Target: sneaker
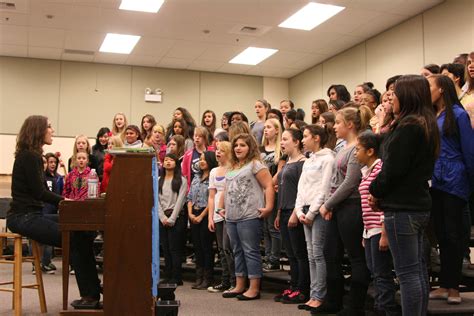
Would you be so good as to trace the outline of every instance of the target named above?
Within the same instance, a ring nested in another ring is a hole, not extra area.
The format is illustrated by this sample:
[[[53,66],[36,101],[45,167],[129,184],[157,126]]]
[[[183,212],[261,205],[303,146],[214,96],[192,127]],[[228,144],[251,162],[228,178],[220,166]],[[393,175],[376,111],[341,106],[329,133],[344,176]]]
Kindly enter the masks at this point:
[[[282,298],[287,296],[288,295],[292,293],[292,290],[290,289],[285,289],[284,291],[279,294],[275,296],[274,297],[274,301],[277,302],[281,302]]]
[[[35,268],[36,267],[32,266],[32,275],[35,275],[36,273]]]
[[[288,295],[283,297],[280,301],[284,304],[301,304],[307,301],[308,300],[307,296],[300,292],[302,291],[299,290],[295,290],[297,291],[294,291]]]
[[[229,284],[221,283],[220,284],[213,286],[207,288],[208,291],[212,293],[216,293],[223,292],[229,289],[230,287],[230,285]]]
[[[51,262],[48,266],[49,268],[53,270],[57,270],[56,266]]]
[[[70,269],[69,274],[71,275],[75,275],[75,273],[74,269]]]
[[[280,266],[279,264],[265,263],[262,268],[263,272],[271,272],[280,271]]]
[[[50,265],[46,265],[40,264],[40,265],[42,272],[46,273],[47,274],[55,274],[55,270],[52,269],[48,266]]]

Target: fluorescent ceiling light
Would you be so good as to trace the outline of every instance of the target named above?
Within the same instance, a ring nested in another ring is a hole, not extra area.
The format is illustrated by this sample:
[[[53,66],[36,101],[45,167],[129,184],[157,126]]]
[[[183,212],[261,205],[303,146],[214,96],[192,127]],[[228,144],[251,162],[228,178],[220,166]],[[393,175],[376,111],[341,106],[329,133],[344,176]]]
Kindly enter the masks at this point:
[[[238,55],[228,62],[230,63],[237,64],[256,65],[269,57],[279,51],[275,49],[264,48],[248,47]]]
[[[123,54],[130,54],[133,49],[141,37],[142,36],[128,35],[108,33],[105,38],[100,48],[100,52],[116,53]]]
[[[122,0],[121,4],[119,8],[119,9],[124,10],[137,11],[146,12],[157,13],[164,2],[164,0]]]
[[[338,6],[311,2],[305,6],[297,12],[291,16],[279,25],[279,27],[296,29],[307,30],[311,30],[345,9],[345,7]]]

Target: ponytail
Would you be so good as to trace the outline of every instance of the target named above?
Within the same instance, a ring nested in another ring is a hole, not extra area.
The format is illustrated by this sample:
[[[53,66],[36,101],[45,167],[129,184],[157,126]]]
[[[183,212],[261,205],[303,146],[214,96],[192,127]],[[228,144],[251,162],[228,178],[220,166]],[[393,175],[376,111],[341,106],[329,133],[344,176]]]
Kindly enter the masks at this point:
[[[328,127],[326,126],[322,126],[314,124],[312,124],[304,127],[304,129],[309,131],[312,136],[319,136],[320,138],[320,147],[322,148],[326,147],[326,145],[328,142],[329,138]]]
[[[366,106],[360,106],[359,108],[351,107],[347,107],[340,110],[337,112],[342,116],[345,123],[353,122],[353,123],[357,133],[366,130],[369,125],[370,119],[372,118],[373,114],[370,109]]]

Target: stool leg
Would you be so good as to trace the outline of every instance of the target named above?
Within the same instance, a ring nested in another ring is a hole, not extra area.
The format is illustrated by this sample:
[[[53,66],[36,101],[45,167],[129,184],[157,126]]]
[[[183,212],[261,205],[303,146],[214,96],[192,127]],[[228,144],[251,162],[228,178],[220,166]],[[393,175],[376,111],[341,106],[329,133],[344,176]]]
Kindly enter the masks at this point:
[[[15,238],[14,241],[14,304],[15,316],[21,316],[22,314],[22,268],[22,238]],[[37,273],[41,273],[41,271],[37,271]]]
[[[33,251],[34,263],[36,274],[36,280],[38,292],[41,311],[42,313],[46,313],[47,309],[45,297],[44,287],[42,275],[42,272],[40,264],[40,252],[39,245],[36,241],[32,241],[32,247]]]

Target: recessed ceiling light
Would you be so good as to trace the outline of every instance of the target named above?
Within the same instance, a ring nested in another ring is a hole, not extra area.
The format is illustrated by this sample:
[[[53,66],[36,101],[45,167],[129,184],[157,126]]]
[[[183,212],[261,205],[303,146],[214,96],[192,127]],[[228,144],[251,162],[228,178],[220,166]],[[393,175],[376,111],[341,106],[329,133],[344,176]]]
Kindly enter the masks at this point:
[[[305,6],[297,12],[291,16],[279,25],[279,27],[306,30],[311,30],[345,9],[345,7],[338,6],[311,2]]]
[[[119,8],[119,9],[124,10],[137,11],[146,12],[157,13],[164,2],[164,0],[122,0],[121,4]]]
[[[274,54],[279,50],[275,49],[263,48],[251,47],[246,48],[246,49],[229,61],[229,63],[237,64],[254,65],[258,64],[269,57]]]
[[[129,35],[118,34],[108,33],[105,38],[99,50],[99,51],[104,52],[124,54],[129,54],[133,49],[139,40],[140,40],[141,36]]]

